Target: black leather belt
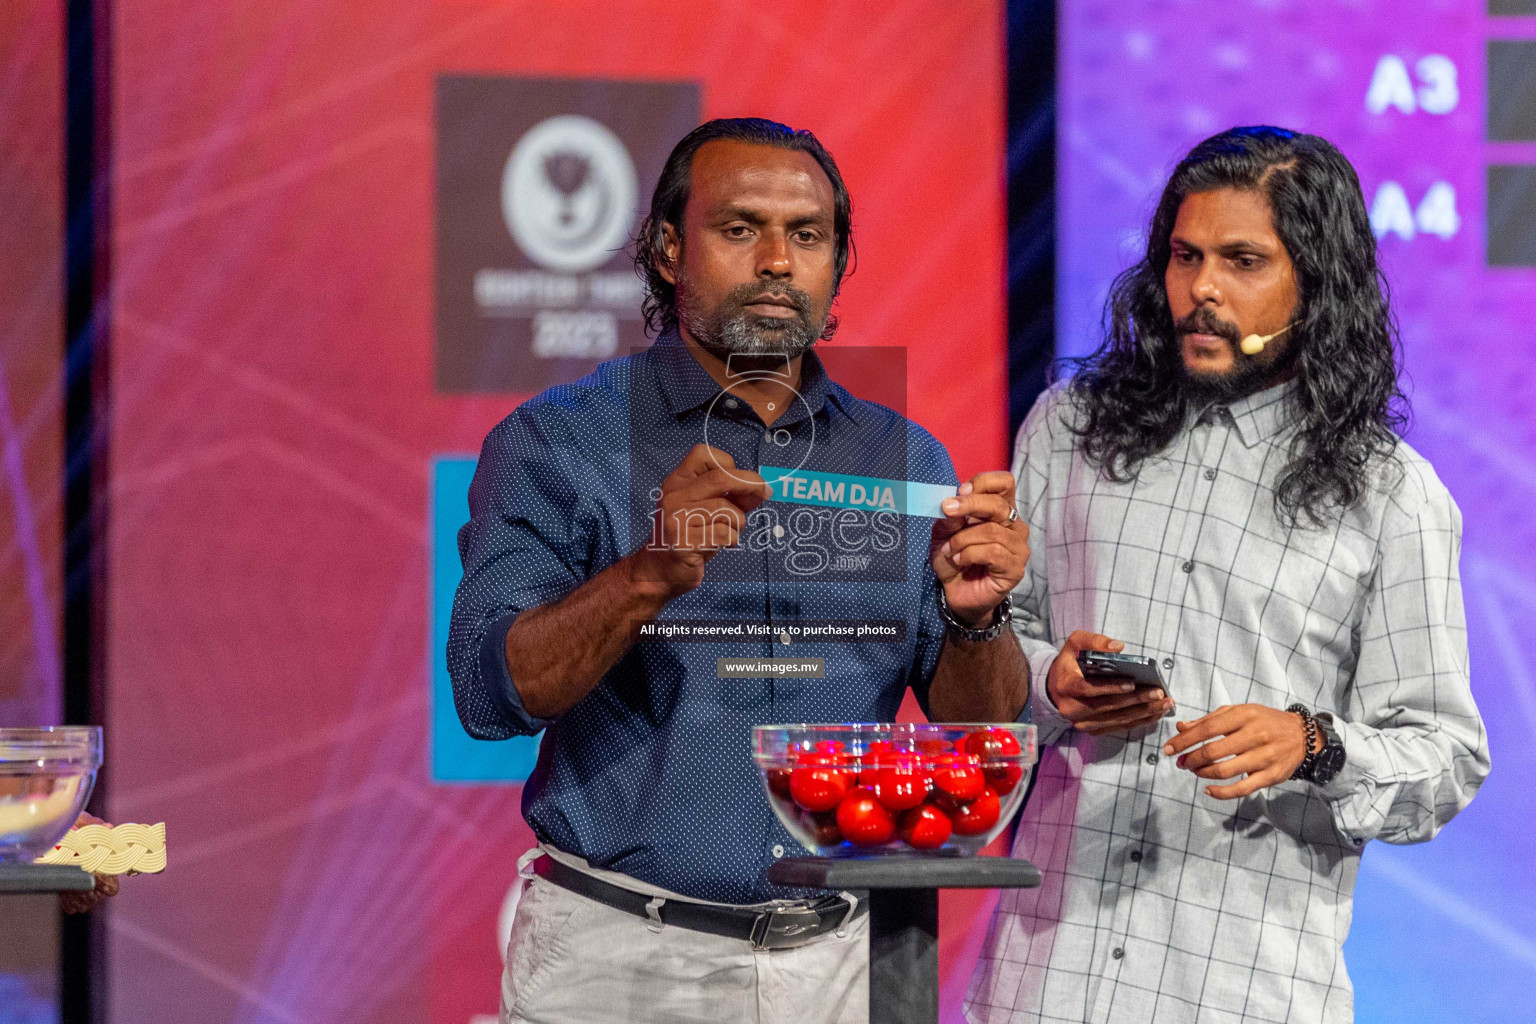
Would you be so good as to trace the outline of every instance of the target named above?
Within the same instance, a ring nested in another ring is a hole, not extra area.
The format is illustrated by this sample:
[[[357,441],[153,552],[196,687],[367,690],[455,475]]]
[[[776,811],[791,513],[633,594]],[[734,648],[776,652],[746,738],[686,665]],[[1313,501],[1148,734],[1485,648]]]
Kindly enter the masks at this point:
[[[770,910],[698,903],[654,897],[615,885],[569,867],[546,855],[533,862],[535,874],[565,889],[653,923],[658,928],[669,925],[749,941],[757,949],[789,948],[804,944],[817,936],[840,928],[869,907],[866,897],[852,903],[837,894],[803,906],[792,906]]]

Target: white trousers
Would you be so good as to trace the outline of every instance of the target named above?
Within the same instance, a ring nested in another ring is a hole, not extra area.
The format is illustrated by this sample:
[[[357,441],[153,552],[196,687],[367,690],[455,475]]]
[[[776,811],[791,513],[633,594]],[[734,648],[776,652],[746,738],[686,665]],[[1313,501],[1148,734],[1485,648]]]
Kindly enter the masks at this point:
[[[793,949],[754,950],[750,942],[671,926],[653,932],[647,921],[537,878],[527,879],[514,916],[502,984],[500,1024],[586,1024],[703,1022],[737,1024],[868,1024],[868,913],[850,921],[842,938],[831,931]]]

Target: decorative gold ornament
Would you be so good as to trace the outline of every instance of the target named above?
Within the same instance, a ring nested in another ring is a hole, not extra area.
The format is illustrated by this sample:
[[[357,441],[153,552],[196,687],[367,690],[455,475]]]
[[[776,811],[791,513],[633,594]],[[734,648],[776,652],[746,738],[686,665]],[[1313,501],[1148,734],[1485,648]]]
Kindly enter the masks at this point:
[[[92,824],[73,829],[62,838],[57,846],[35,862],[42,864],[70,864],[97,875],[120,875],[164,872],[167,863],[165,833],[165,823],[152,825],[129,823],[110,826]]]

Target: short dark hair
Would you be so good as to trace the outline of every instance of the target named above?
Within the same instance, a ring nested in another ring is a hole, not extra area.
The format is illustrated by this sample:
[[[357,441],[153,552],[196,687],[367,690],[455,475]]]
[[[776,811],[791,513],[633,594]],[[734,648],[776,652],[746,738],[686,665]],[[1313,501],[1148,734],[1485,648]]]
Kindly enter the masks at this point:
[[[1191,194],[1225,188],[1255,191],[1268,199],[1274,228],[1295,266],[1300,296],[1291,332],[1297,382],[1293,400],[1297,429],[1276,485],[1275,508],[1282,521],[1319,523],[1363,500],[1372,461],[1393,451],[1406,421],[1406,402],[1398,383],[1398,337],[1359,180],[1350,162],[1331,144],[1320,137],[1269,126],[1231,128],[1198,144],[1175,168],[1150,223],[1145,258],[1116,279],[1105,307],[1106,336],[1096,353],[1080,361],[1070,386],[1082,414],[1077,430],[1084,454],[1112,479],[1125,480],[1172,441],[1186,419],[1180,348],[1163,280],[1171,257],[1171,233],[1183,200]]]
[[[666,261],[663,239],[663,224],[671,224],[681,240],[683,236],[683,214],[690,194],[692,161],[697,151],[708,142],[719,140],[739,141],[808,153],[817,161],[831,182],[834,200],[835,267],[834,296],[853,258],[851,199],[833,157],[810,130],[798,130],[765,118],[721,118],[708,121],[688,133],[675,147],[665,163],[652,198],[650,209],[631,246],[637,273],[645,283],[646,294],[641,307],[648,332],[655,334],[676,328],[678,322],[675,287],[660,274],[658,266]]]

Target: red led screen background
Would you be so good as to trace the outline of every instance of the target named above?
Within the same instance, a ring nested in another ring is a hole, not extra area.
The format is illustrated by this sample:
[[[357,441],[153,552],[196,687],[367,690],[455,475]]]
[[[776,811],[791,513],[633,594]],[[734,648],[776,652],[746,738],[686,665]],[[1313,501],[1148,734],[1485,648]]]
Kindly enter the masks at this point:
[[[52,0],[8,0],[0,6],[0,581],[0,728],[59,723],[62,719],[62,662],[60,646],[62,553],[63,387],[63,5]],[[53,896],[0,896],[0,1019],[41,1020],[57,1014],[58,910]]]
[[[336,2],[288,0],[242,5],[140,0],[116,10],[112,493],[107,740],[113,819],[168,823],[170,870],[128,882],[109,917],[112,1021],[427,1021],[460,1024],[495,1011],[500,968],[495,917],[529,840],[514,786],[433,785],[427,769],[429,646],[428,469],[434,455],[475,453],[486,432],[526,394],[439,394],[434,385],[434,78],[454,74],[697,82],[703,117],[756,114],[813,129],[837,156],[854,199],[859,261],[841,296],[838,344],[906,347],[908,412],[947,445],[962,476],[1005,465],[1003,5],[989,2]],[[985,896],[944,894],[944,1016],[953,1019],[985,921]]]
[[[0,221],[0,495],[0,572],[6,582],[0,597],[0,727],[58,723],[63,692],[59,636],[62,515],[63,232],[62,13],[57,4],[28,0],[0,7]]]

